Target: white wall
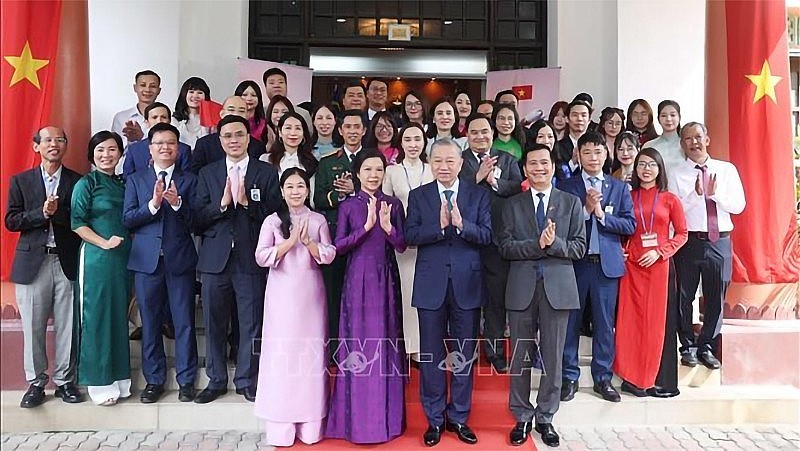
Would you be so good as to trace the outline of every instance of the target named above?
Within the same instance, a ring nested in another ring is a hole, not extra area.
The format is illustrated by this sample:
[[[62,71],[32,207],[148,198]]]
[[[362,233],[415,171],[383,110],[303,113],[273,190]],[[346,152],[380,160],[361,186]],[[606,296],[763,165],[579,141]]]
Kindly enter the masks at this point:
[[[697,0],[618,0],[618,13],[619,71],[617,85],[619,105],[625,109],[630,102],[637,98],[645,98],[655,110],[660,100],[669,99],[677,101],[681,106],[682,123],[693,121],[704,121],[705,91],[705,2]],[[656,121],[656,129],[660,129]]]
[[[132,87],[135,73],[145,69],[152,69],[162,77],[162,91],[158,100],[173,108],[182,82],[191,75],[203,77],[210,84],[213,99],[221,99],[232,93],[236,83],[235,58],[246,55],[247,21],[247,0],[203,1],[104,0],[90,0],[88,4],[89,19],[90,90],[92,101],[92,132],[110,128],[113,115],[118,111],[132,107],[137,101]]]

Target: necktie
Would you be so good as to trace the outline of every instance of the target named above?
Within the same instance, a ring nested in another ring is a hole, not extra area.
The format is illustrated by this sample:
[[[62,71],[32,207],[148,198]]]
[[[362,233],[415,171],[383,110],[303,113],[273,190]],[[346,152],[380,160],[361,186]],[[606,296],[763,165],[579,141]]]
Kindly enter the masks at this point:
[[[718,241],[720,236],[717,211],[716,202],[709,198],[706,194],[709,182],[709,176],[706,165],[696,165],[696,168],[702,172],[704,200],[706,205],[707,225],[707,229],[709,241],[714,242]]]
[[[349,153],[349,160],[351,164],[354,162],[355,156],[356,155],[355,153],[351,153],[350,155]]]
[[[158,176],[159,180],[163,181],[165,185],[165,190],[166,188],[166,180],[168,173],[165,171],[160,171],[158,174]]]
[[[591,229],[588,254],[600,254],[599,245],[599,236],[597,224],[597,218],[593,213],[591,216]],[[600,180],[593,176],[588,178],[593,189]]]
[[[478,163],[479,166],[482,162],[485,155],[485,153],[483,152],[479,153],[477,153],[476,156]]]
[[[450,190],[443,191],[446,201],[447,201],[448,211],[452,211],[453,206],[452,201],[452,197],[454,193],[454,191]]]
[[[238,164],[234,164],[231,169],[229,173],[229,177],[231,184],[231,190],[232,198],[234,206],[238,206],[240,179],[240,173]]]
[[[47,179],[47,196],[55,195],[57,190],[57,185],[56,178],[53,176],[49,176],[48,174]]]
[[[545,226],[545,214],[544,199],[545,193],[537,193],[536,196],[540,199],[537,205],[535,211],[537,224],[540,232],[544,230]]]

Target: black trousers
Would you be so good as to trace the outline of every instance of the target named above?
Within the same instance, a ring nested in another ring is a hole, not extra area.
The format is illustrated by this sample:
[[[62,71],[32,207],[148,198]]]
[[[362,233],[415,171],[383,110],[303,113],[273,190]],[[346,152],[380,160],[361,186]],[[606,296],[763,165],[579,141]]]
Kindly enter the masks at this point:
[[[501,357],[505,355],[504,350],[506,322],[505,296],[509,267],[509,262],[503,259],[494,245],[490,245],[481,250],[482,270],[485,289],[485,300],[483,308],[483,317],[484,321],[483,330],[484,345],[486,356],[490,357],[496,355]]]
[[[665,331],[659,371],[656,380],[656,385],[667,391],[673,391],[677,390],[678,378],[678,372],[677,331],[680,315],[678,303],[678,293],[674,260],[670,258],[669,265],[667,309],[665,323]]]
[[[688,242],[674,255],[678,287],[678,300],[680,315],[679,335],[681,343],[681,352],[697,347],[698,352],[706,349],[716,352],[715,341],[721,329],[722,321],[722,307],[731,277],[731,241],[729,236],[722,237],[716,242],[699,239],[690,232]],[[704,300],[703,323],[699,336],[695,337],[692,322],[692,305],[700,280],[702,274],[702,291]]]

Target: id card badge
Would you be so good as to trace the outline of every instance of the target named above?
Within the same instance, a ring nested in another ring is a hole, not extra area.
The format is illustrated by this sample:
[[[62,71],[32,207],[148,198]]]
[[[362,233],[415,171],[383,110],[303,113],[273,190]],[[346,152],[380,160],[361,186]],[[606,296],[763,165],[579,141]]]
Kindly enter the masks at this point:
[[[501,168],[495,166],[493,172],[493,176],[495,180],[499,180],[501,176],[502,172]]]
[[[641,235],[642,247],[646,248],[658,247],[658,237],[656,233],[646,233]]]
[[[250,190],[250,196],[251,200],[256,202],[260,202],[260,189],[256,188],[254,188]]]
[[[607,205],[604,210],[605,214],[608,215],[613,215],[614,211],[614,209],[613,205]]]

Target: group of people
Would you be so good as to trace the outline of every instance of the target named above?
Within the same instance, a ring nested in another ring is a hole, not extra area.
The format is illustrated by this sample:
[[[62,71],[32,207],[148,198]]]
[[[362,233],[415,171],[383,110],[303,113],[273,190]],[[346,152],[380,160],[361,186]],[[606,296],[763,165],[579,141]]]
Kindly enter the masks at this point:
[[[48,380],[44,333],[50,316],[55,320],[56,348],[53,377],[63,402],[83,402],[80,384],[97,405],[111,405],[132,394],[128,337],[129,303],[134,293],[141,319],[142,371],[147,384],[139,396],[142,403],[159,402],[168,376],[163,339],[166,324],[174,335],[176,376],[181,402],[209,403],[228,391],[228,343],[235,363],[233,385],[265,422],[266,442],[277,447],[337,438],[363,444],[387,442],[405,432],[404,388],[411,365],[419,368],[422,404],[429,426],[422,438],[427,446],[436,446],[445,430],[472,445],[479,440],[469,425],[474,363],[482,352],[495,371],[511,377],[509,408],[517,420],[508,437],[512,445],[522,445],[534,429],[548,446],[561,442],[552,424],[560,402],[572,400],[579,386],[578,342],[582,333],[592,333],[592,389],[607,401],[621,401],[611,375],[623,378],[621,390],[635,396],[676,397],[679,336],[681,364],[720,368],[716,339],[721,327],[721,308],[731,273],[730,217],[746,206],[741,181],[733,164],[708,157],[709,135],[703,123],[680,124],[680,105],[667,99],[656,108],[662,135],[655,135],[653,111],[645,100],[635,100],[627,110],[606,107],[595,125],[591,95],[554,104],[549,118],[528,125],[520,120],[514,91],[503,91],[492,101],[473,102],[464,92],[431,103],[414,91],[405,94],[399,116],[386,110],[387,83],[379,79],[347,85],[340,105],[293,105],[286,96],[287,77],[279,68],[265,71],[266,103],[258,83],[244,80],[224,102],[218,123],[210,128],[199,122],[200,101],[211,99],[208,84],[194,76],[184,83],[174,110],[157,101],[161,79],[151,70],[135,75],[136,106],[115,115],[112,129],[92,135],[86,155],[94,170],[83,177],[61,164],[69,143],[63,130],[51,125],[38,130],[32,141],[42,165],[12,177],[5,225],[20,234],[12,271],[24,332],[24,367],[29,386],[20,406],[40,406]],[[195,318],[197,281],[205,331],[208,386],[195,393],[198,360]],[[701,275],[705,312],[699,337],[693,332],[692,309]],[[529,399],[532,367],[543,369],[535,407]]]

